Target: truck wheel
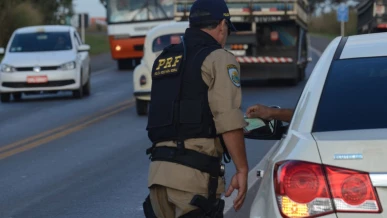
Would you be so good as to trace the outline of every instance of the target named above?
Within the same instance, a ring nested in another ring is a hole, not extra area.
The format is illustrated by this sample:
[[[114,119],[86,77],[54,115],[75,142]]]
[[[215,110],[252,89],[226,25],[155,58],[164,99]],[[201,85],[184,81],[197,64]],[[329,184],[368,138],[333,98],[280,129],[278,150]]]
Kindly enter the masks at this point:
[[[9,93],[1,93],[1,102],[6,103],[6,102],[10,102],[10,100],[11,94]]]
[[[136,66],[141,64],[141,58],[136,58],[135,61],[135,66],[133,67],[137,67]]]
[[[136,106],[137,114],[141,116],[143,115],[147,115],[148,111],[148,101],[137,99],[136,100]]]
[[[286,83],[290,86],[295,86],[299,83],[300,79],[300,76],[298,72],[297,74],[294,78],[288,79],[287,79]]]
[[[20,101],[22,97],[22,93],[18,92],[16,93],[14,93],[12,94],[15,101]]]
[[[117,61],[119,71],[120,70],[132,69],[133,64],[132,63],[132,59],[122,59]]]

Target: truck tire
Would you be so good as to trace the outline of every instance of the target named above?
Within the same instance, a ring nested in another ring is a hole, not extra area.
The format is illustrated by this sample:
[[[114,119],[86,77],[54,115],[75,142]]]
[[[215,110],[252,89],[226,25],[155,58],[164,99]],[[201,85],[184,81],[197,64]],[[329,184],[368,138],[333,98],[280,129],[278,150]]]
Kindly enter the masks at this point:
[[[136,107],[137,113],[139,116],[143,116],[148,114],[148,101],[137,99],[136,100]]]
[[[9,93],[1,93],[0,95],[1,95],[0,99],[1,97],[1,102],[6,103],[6,102],[10,102],[11,94]]]
[[[12,95],[15,101],[20,101],[22,97],[22,93],[20,92],[15,92],[17,93],[13,93]]]
[[[126,60],[117,60],[117,66],[119,70],[127,69],[126,68]]]
[[[119,59],[121,60],[117,60],[118,68],[120,70],[127,70],[134,69],[133,59]]]

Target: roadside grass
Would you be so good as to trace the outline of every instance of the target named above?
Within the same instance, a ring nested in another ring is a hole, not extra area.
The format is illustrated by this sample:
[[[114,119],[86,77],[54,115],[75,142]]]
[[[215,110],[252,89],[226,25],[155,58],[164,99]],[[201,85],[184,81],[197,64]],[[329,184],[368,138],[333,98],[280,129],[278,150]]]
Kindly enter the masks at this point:
[[[86,32],[85,35],[85,44],[91,45],[90,46],[91,48],[89,53],[90,53],[91,56],[100,55],[98,54],[106,53],[110,51],[110,47],[109,43],[108,36],[104,34],[95,34]]]
[[[336,12],[334,10],[333,12],[322,14],[319,16],[312,16],[308,24],[309,33],[312,35],[313,34],[317,36],[323,36],[332,39],[336,37],[341,35],[341,25],[337,20]],[[345,23],[344,28],[344,32],[345,36],[355,35],[357,32],[357,15],[356,13],[352,8],[349,13],[349,18],[348,22]]]

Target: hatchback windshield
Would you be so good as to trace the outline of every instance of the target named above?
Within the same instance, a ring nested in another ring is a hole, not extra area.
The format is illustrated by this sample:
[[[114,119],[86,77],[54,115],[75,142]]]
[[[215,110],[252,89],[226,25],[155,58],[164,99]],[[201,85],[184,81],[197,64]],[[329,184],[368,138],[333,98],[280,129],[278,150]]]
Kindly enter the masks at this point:
[[[383,128],[387,128],[387,57],[379,57],[375,58],[362,58],[334,61],[323,90],[316,116],[313,131],[313,132],[347,130],[366,129]]]
[[[11,44],[10,52],[34,52],[51,51],[72,50],[72,45],[71,40],[69,32],[43,32],[41,33],[22,33],[16,34]]]

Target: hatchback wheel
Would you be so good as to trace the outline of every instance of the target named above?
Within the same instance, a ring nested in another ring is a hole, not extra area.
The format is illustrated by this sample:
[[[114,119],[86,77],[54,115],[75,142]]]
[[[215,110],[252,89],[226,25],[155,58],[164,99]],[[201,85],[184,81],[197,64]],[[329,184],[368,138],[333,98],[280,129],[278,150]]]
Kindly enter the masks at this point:
[[[73,90],[73,97],[76,98],[82,98],[84,93],[83,94],[84,87],[82,85],[82,77],[81,75],[81,80],[79,89],[75,90]]]
[[[83,93],[85,96],[89,96],[91,93],[91,86],[90,79],[90,75],[89,73],[89,78],[87,82],[83,87]]]

